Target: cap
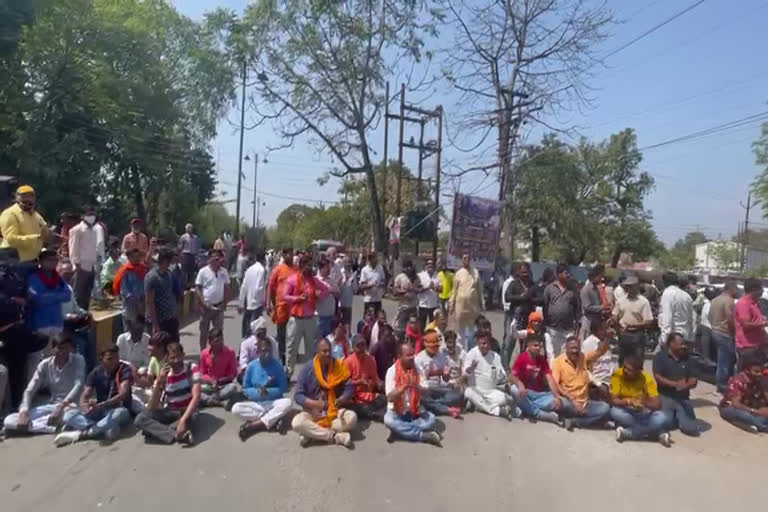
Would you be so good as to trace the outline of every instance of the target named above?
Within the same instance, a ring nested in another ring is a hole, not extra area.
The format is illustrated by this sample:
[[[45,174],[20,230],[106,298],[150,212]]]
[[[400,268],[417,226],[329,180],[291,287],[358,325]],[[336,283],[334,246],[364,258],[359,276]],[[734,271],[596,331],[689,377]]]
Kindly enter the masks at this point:
[[[35,192],[34,188],[28,185],[22,185],[17,188],[16,193],[17,194],[35,194]]]
[[[262,329],[266,329],[266,323],[263,317],[259,317],[250,324],[252,334],[253,332],[254,334],[257,330]]]
[[[622,284],[625,285],[637,285],[639,282],[637,276],[633,275],[628,275]]]
[[[130,222],[130,224],[133,224],[142,223],[142,220],[139,218],[133,218]]]

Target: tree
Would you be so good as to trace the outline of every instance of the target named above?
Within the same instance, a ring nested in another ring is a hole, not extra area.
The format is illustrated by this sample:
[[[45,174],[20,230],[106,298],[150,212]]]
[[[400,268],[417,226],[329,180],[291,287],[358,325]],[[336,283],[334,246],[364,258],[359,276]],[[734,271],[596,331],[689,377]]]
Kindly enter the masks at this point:
[[[672,270],[689,270],[693,268],[695,264],[695,249],[696,245],[707,242],[708,238],[702,232],[694,231],[686,234],[683,238],[678,240],[671,248],[659,255],[659,262],[662,267]]]
[[[430,12],[424,10],[424,1],[356,1],[342,2],[295,0],[262,0],[247,7],[243,17],[243,27],[253,42],[254,56],[249,68],[257,79],[251,105],[260,121],[272,120],[285,145],[292,145],[298,137],[305,137],[320,150],[329,153],[339,166],[336,176],[364,175],[369,191],[369,209],[376,249],[382,251],[386,245],[384,225],[375,178],[370,136],[380,120],[385,102],[385,83],[388,78],[410,68],[410,63],[422,59],[423,34],[434,34]]]
[[[762,168],[762,169],[752,184],[752,190],[755,195],[755,199],[761,202],[764,216],[768,216],[768,122],[762,124],[760,137],[752,145],[756,160],[756,164]]]
[[[598,46],[607,36],[607,31],[613,20],[612,13],[602,3],[595,6],[584,0],[483,0],[479,2],[462,2],[446,0],[455,27],[456,39],[447,55],[445,74],[460,94],[459,105],[463,112],[459,119],[458,130],[480,135],[478,140],[471,141],[478,164],[464,169],[461,173],[474,171],[497,172],[500,184],[499,197],[507,202],[501,228],[509,235],[508,244],[502,246],[506,257],[513,257],[518,209],[519,166],[513,165],[524,124],[537,123],[553,129],[544,118],[568,108],[588,104],[588,90],[587,80],[598,61],[595,56]],[[494,148],[495,158],[490,159],[485,153],[490,148]],[[496,145],[484,144],[493,133]]]
[[[718,268],[725,271],[734,270],[738,270],[741,262],[741,251],[739,245],[734,242],[726,241],[721,241],[711,245],[709,249],[709,254],[715,261]]]

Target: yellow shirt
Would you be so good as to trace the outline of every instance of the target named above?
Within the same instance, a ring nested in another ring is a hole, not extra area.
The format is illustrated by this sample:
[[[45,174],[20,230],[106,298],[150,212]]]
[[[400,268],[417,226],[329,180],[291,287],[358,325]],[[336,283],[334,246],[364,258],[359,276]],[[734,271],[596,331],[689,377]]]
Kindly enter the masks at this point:
[[[641,405],[644,398],[653,398],[659,396],[655,379],[648,373],[643,371],[638,378],[631,380],[627,379],[624,375],[623,368],[618,368],[611,377],[610,390],[610,395]]]
[[[41,235],[45,222],[42,216],[36,212],[28,213],[23,211],[18,204],[14,204],[0,214],[0,231],[3,237],[0,248],[14,247],[18,250],[20,261],[31,261],[37,258],[43,246],[43,240]]]
[[[572,401],[582,404],[588,400],[588,393],[590,381],[590,375],[588,369],[601,354],[599,351],[592,351],[585,354],[580,354],[578,361],[575,365],[568,359],[566,353],[561,354],[553,360],[551,369],[552,375],[561,393]]]
[[[439,271],[438,274],[441,283],[442,289],[438,297],[443,300],[447,300],[450,298],[452,289],[453,283],[454,274],[449,271]]]

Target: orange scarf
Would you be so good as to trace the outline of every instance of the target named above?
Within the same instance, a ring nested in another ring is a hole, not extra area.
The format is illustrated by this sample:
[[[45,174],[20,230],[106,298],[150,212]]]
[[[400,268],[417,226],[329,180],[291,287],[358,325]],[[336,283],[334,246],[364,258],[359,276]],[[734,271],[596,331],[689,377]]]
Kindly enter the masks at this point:
[[[419,375],[415,367],[409,370],[405,370],[402,366],[400,359],[395,362],[395,384],[397,388],[405,386],[411,386],[405,392],[410,393],[410,412],[414,418],[419,416],[420,408]],[[394,402],[394,408],[398,415],[402,416],[405,412],[405,399],[404,395],[400,395]]]
[[[121,282],[126,272],[130,271],[135,273],[142,282],[148,271],[147,265],[140,263],[135,265],[130,262],[127,262],[118,270],[113,280],[112,289],[115,296],[120,295]]]
[[[315,304],[316,302],[316,285],[314,277],[310,277],[307,283],[309,287],[308,299],[313,315],[316,310]],[[296,285],[297,289],[296,293],[300,295],[304,292],[304,277],[302,272],[296,272]],[[296,302],[292,308],[291,314],[300,317],[304,316],[303,311],[303,302]]]
[[[349,379],[349,372],[347,367],[342,359],[335,359],[330,366],[328,373],[327,379],[323,377],[319,356],[315,356],[313,363],[315,375],[320,387],[327,391],[327,399],[328,407],[326,416],[315,422],[319,425],[326,428],[330,428],[332,421],[338,416],[338,411],[335,403],[336,399],[336,388],[341,385]]]

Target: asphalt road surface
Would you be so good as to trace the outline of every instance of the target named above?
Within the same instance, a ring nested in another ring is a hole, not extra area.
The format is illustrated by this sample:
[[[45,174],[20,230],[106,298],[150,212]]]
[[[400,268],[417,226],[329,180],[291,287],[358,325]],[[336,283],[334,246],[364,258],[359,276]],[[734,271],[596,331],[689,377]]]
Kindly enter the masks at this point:
[[[9,439],[0,444],[0,510],[11,512],[54,510],[58,512],[163,510],[186,511],[383,511],[524,510],[643,511],[720,511],[729,504],[756,511],[765,506],[764,487],[768,449],[765,436],[746,433],[723,422],[717,415],[717,397],[707,383],[695,391],[698,416],[712,427],[697,440],[673,432],[673,448],[649,442],[616,443],[613,431],[579,431],[571,433],[552,425],[518,420],[511,422],[474,413],[461,420],[444,419],[444,448],[402,442],[386,443],[387,431],[381,424],[362,425],[352,451],[336,446],[300,447],[295,433],[261,433],[242,443],[236,435],[240,422],[222,409],[205,410],[197,447],[148,445],[134,431],[107,447],[93,440],[55,449],[51,436]],[[225,338],[232,348],[239,344],[240,318],[232,307],[226,315]],[[197,323],[184,329],[183,340],[189,355],[198,353]],[[501,333],[501,314],[491,313],[495,333]],[[355,321],[363,314],[360,302],[355,306]]]

